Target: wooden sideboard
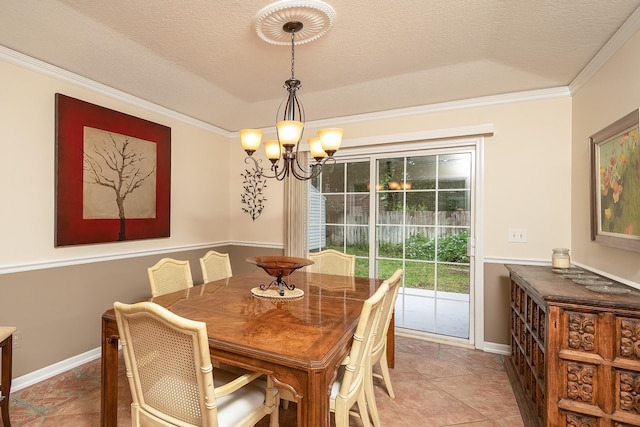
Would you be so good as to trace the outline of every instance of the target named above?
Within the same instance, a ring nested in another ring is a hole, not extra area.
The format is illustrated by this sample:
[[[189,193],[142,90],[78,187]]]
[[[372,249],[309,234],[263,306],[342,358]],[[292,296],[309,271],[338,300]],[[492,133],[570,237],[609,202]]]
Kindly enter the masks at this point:
[[[640,291],[616,282],[612,285],[632,291],[624,294],[606,294],[594,292],[545,266],[506,265],[511,281],[511,355],[506,365],[526,426],[610,427],[640,426]]]

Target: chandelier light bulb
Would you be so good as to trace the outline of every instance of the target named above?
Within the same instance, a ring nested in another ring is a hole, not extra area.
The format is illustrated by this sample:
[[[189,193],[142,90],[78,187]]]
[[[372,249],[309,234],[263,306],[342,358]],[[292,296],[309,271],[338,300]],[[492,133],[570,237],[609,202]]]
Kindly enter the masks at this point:
[[[329,156],[333,156],[333,155],[340,147],[344,130],[340,128],[326,128],[318,131],[318,134],[321,140],[323,149]]]
[[[277,122],[276,126],[278,138],[283,146],[289,145],[294,147],[300,141],[304,127],[304,123],[298,121],[288,120]]]
[[[327,155],[322,146],[322,143],[319,137],[313,137],[309,139],[310,152],[312,157],[318,161],[327,156]]]
[[[259,148],[263,134],[263,131],[258,129],[242,129],[238,131],[240,135],[242,148],[246,151],[248,155],[251,155]]]
[[[275,162],[279,160],[281,154],[281,150],[279,141],[275,140],[268,140],[264,142],[265,153],[267,158],[273,162]]]

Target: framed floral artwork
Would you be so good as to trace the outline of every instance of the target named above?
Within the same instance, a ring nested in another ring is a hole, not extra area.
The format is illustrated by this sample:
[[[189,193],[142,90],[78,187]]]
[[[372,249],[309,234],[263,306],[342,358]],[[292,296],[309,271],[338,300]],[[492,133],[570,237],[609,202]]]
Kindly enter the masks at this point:
[[[605,245],[629,250],[640,251],[640,155],[639,132],[639,109],[636,110],[608,126],[590,137],[591,177],[591,239]]]
[[[56,171],[55,246],[60,246],[169,237],[170,229],[171,128],[139,118],[60,94],[56,94]]]

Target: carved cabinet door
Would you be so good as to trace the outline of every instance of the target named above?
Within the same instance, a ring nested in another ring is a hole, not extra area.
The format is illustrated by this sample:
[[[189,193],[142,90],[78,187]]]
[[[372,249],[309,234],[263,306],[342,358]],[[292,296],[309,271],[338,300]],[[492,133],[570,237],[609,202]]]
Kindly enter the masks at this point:
[[[560,309],[554,306],[550,311],[557,334],[550,340],[549,345],[557,345],[558,351],[551,351],[558,357],[550,364],[549,369],[554,371],[555,384],[550,393],[556,392],[557,396],[550,396],[550,401],[558,403],[548,412],[550,425],[585,427],[606,427],[640,426],[640,319],[622,316],[612,311],[577,306]]]

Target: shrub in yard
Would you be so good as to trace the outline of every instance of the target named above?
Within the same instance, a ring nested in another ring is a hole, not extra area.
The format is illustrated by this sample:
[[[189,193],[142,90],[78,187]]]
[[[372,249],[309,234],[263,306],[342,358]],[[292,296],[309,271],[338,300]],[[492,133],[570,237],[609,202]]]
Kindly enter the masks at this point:
[[[438,255],[439,261],[444,262],[469,263],[469,258],[467,254],[467,247],[468,231],[465,230],[459,233],[450,235],[440,239],[439,242]]]
[[[406,242],[406,257],[410,259],[427,260],[434,260],[435,252],[435,241],[422,234],[418,233],[410,236]]]
[[[438,261],[445,262],[468,263],[470,258],[467,255],[467,247],[468,231],[466,230],[459,233],[440,237],[438,247]],[[426,235],[417,233],[412,235],[407,239],[406,246],[406,255],[408,259],[430,260],[434,260],[435,256],[435,239],[429,239]]]

